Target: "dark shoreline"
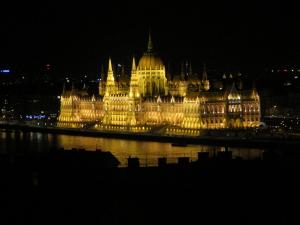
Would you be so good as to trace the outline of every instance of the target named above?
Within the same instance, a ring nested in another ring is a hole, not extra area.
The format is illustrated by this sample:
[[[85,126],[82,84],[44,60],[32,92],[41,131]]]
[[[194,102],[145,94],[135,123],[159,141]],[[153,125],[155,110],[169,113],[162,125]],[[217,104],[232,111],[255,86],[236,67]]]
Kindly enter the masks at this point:
[[[16,154],[0,154],[0,187],[3,194],[2,214],[7,215],[3,224],[54,224],[59,221],[65,224],[128,224],[132,225],[141,224],[217,224],[221,225],[226,224],[296,224],[292,221],[298,221],[297,209],[293,206],[298,204],[300,186],[298,182],[300,164],[299,159],[299,154],[264,154],[262,160],[247,160],[223,158],[204,159],[188,164],[165,165],[154,167],[131,167],[127,168],[111,167],[111,163],[106,164],[109,154],[99,151],[75,151],[53,151],[47,152],[23,151]],[[4,131],[22,130],[26,132],[38,132],[73,135],[96,136],[130,139],[137,139],[137,135],[131,135],[85,132],[78,130],[56,129],[47,129],[14,125],[6,126],[0,125]],[[180,138],[160,137],[159,141],[190,141],[201,143],[233,145],[239,143],[245,147],[250,147],[248,143],[257,144],[256,140],[245,141],[232,138],[228,140],[219,141],[215,138]],[[295,144],[288,146],[287,143],[297,143],[293,141],[279,145],[280,140],[264,140],[269,147],[278,145],[284,151],[293,148],[298,151]],[[138,135],[139,139],[150,140],[157,138],[144,135]]]
[[[300,147],[300,139],[276,138],[277,137],[259,138],[252,137],[248,138],[244,138],[236,136],[235,137],[217,136],[188,137],[186,136],[164,136],[152,134],[145,134],[123,133],[112,132],[106,131],[107,132],[100,131],[67,128],[37,127],[25,125],[11,124],[0,124],[0,129],[13,130],[18,130],[26,132],[36,132],[56,134],[60,134],[80,136],[97,137],[114,138],[132,140],[150,141],[163,142],[180,143],[193,144],[202,144],[219,146],[238,147],[242,147],[269,148],[274,148],[278,149],[289,148],[295,148]]]

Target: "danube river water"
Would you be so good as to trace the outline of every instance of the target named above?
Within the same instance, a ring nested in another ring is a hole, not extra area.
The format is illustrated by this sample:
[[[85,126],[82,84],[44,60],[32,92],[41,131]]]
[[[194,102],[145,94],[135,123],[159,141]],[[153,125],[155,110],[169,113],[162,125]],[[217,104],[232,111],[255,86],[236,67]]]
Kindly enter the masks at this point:
[[[165,143],[148,141],[130,140],[96,137],[77,136],[58,134],[50,134],[35,132],[29,132],[0,130],[0,152],[4,153],[5,152],[22,151],[24,149],[29,149],[33,151],[48,151],[52,148],[63,148],[67,150],[74,148],[83,148],[90,151],[95,151],[96,149],[100,149],[104,151],[110,151],[121,163],[121,167],[127,166],[127,157],[139,157],[140,159],[141,166],[156,166],[158,157],[166,157],[168,163],[176,163],[179,157],[189,157],[192,161],[197,159],[198,152],[207,151],[212,156],[219,151],[225,151],[225,147],[210,146],[204,145],[195,145],[191,144],[184,147],[172,146],[172,143]],[[240,157],[244,159],[249,159],[262,158],[263,149],[243,148],[233,148],[229,147],[228,150],[232,151],[233,158]]]

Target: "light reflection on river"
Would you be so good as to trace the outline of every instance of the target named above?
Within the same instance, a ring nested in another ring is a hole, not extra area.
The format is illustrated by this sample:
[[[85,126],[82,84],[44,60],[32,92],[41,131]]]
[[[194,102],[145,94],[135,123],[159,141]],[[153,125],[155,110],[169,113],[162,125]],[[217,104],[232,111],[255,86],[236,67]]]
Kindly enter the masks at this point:
[[[157,166],[157,158],[162,157],[167,157],[167,163],[176,163],[178,157],[189,157],[193,160],[196,160],[198,152],[208,151],[211,156],[219,151],[224,151],[225,147],[220,147],[201,145],[189,145],[185,147],[172,146],[171,143],[166,143],[119,139],[95,137],[90,137],[54,134],[48,134],[32,132],[8,131],[2,130],[0,136],[0,152],[17,151],[24,149],[28,149],[38,151],[48,151],[52,148],[62,148],[67,149],[78,148],[82,148],[93,151],[96,149],[101,149],[104,151],[110,151],[121,162],[121,166],[127,166],[127,159],[129,156],[134,157],[139,157],[142,166]],[[235,148],[229,148],[232,153],[234,158],[238,156],[247,159],[261,158],[263,151],[259,149]]]

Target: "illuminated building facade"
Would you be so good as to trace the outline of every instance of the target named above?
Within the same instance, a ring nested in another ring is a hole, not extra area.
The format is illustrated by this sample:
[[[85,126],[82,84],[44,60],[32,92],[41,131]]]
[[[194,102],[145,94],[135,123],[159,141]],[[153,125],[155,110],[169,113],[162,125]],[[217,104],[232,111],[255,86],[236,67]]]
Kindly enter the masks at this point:
[[[60,114],[58,120],[58,127],[87,127],[99,130],[104,130],[126,132],[140,132],[158,133],[172,135],[200,135],[201,129],[245,128],[260,126],[260,99],[256,89],[245,91],[237,90],[234,83],[229,88],[215,92],[210,90],[210,83],[204,66],[202,80],[194,76],[190,67],[188,79],[184,74],[173,77],[173,79],[167,79],[165,65],[158,55],[153,51],[151,36],[149,34],[148,48],[136,66],[135,58],[132,59],[132,66],[130,80],[116,80],[111,60],[110,58],[106,80],[102,73],[99,85],[99,94],[96,96],[89,96],[85,90],[77,90],[72,86],[72,90],[66,91],[64,87],[61,99]]]

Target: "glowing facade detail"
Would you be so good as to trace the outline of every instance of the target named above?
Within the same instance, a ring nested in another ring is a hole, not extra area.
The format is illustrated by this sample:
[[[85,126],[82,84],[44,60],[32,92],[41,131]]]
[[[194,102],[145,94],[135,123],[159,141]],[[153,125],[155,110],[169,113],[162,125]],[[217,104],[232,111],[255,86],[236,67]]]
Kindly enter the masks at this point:
[[[166,70],[162,61],[154,51],[151,37],[149,34],[148,48],[137,64],[134,57],[132,60],[131,76],[129,81],[116,80],[111,60],[109,57],[107,77],[106,81],[102,71],[99,83],[99,94],[96,96],[89,96],[85,90],[76,90],[73,86],[70,91],[63,90],[61,98],[60,114],[58,120],[58,126],[63,127],[86,127],[101,130],[135,132],[148,132],[172,135],[189,135],[196,136],[200,135],[202,129],[242,128],[255,127],[260,126],[260,101],[258,93],[254,88],[249,91],[236,90],[234,82],[230,88],[221,88],[219,92],[210,91],[210,84],[204,64],[202,79],[200,79],[192,73],[191,63],[189,67],[188,79],[182,74],[167,80]]]

